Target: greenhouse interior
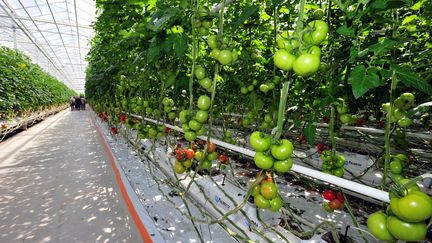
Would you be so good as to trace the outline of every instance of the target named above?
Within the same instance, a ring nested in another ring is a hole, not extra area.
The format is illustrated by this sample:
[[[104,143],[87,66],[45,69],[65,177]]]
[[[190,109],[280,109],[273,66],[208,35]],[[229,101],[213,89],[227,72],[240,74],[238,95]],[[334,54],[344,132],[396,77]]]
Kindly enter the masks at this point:
[[[432,0],[318,0],[0,0],[0,242],[288,242],[292,243],[411,242],[432,242],[432,69]]]

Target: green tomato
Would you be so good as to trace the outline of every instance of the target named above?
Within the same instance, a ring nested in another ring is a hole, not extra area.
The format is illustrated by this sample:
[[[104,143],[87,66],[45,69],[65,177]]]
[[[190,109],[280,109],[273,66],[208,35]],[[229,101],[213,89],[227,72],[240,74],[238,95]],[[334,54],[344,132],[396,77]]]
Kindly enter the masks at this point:
[[[212,165],[212,162],[208,160],[205,160],[201,162],[200,166],[200,170],[210,170]]]
[[[266,93],[269,91],[269,86],[266,84],[261,84],[259,88],[261,92]]]
[[[216,49],[217,47],[217,36],[215,35],[211,35],[209,36],[208,36],[207,40],[208,46],[212,49]]]
[[[427,232],[427,227],[425,223],[424,222],[412,223],[406,222],[394,216],[389,216],[387,219],[387,228],[392,235],[397,239],[404,241],[410,242],[414,242],[423,240],[426,236]]]
[[[247,94],[248,92],[248,91],[247,87],[243,86],[242,86],[240,90],[241,94]]]
[[[212,24],[212,21],[206,20],[204,21],[202,21],[202,25],[203,27],[208,29],[211,28]]]
[[[190,120],[188,124],[190,129],[194,131],[199,131],[201,129],[202,125],[203,124],[194,119],[193,119],[191,120]]]
[[[415,96],[411,93],[407,93],[409,92],[405,93],[404,93],[398,98],[402,100],[401,104],[402,103],[403,104],[401,108],[405,110],[406,110],[412,107],[415,103]]]
[[[263,209],[269,208],[270,206],[270,200],[269,200],[265,198],[260,194],[259,194],[255,196],[254,197],[254,202],[257,207]]]
[[[204,36],[205,36],[209,33],[209,29],[202,26],[198,28],[198,31],[199,35]]]
[[[179,118],[181,123],[187,123],[190,117],[190,112],[187,110],[182,110],[179,114]]]
[[[337,156],[336,154],[336,161],[335,166],[339,168],[342,167],[344,167],[346,161],[344,156],[338,154]]]
[[[206,73],[204,68],[203,67],[198,65],[198,66],[195,67],[195,69],[194,73],[197,79],[200,80],[206,77]]]
[[[277,41],[277,47],[280,49],[287,49],[289,46],[290,45],[289,40],[281,36],[279,36],[276,41]]]
[[[424,221],[432,216],[432,199],[426,194],[420,191],[412,191],[405,196],[401,198],[393,197],[390,201],[390,207],[393,213],[399,218],[407,222],[415,223]]]
[[[292,158],[287,159],[282,161],[276,161],[273,166],[276,171],[280,173],[285,173],[291,170],[292,166],[293,166],[293,162]]]
[[[271,90],[275,88],[275,84],[273,82],[269,82],[271,83],[268,83],[268,89]]]
[[[275,66],[285,71],[288,71],[292,69],[293,67],[293,65],[296,60],[296,56],[283,49],[278,49],[280,50],[277,50],[274,56],[274,62]]]
[[[246,118],[242,120],[242,126],[244,127],[248,127],[250,125],[251,121],[249,118]]]
[[[177,174],[181,174],[185,172],[186,168],[187,167],[183,166],[181,162],[177,161],[175,163],[175,171]]]
[[[164,107],[164,112],[166,113],[170,113],[172,111],[172,107],[171,106],[168,106]]]
[[[323,202],[323,208],[326,212],[331,213],[333,213],[334,210],[330,207],[330,202]]]
[[[252,191],[252,196],[255,196],[260,194],[260,184],[256,185],[255,185]]]
[[[383,103],[382,105],[382,109],[386,112],[389,112],[390,110],[390,104],[388,101],[387,103]]]
[[[326,38],[328,33],[328,28],[329,30],[327,23],[321,20],[315,20],[311,22],[308,25],[310,31],[306,32],[303,36],[303,39],[307,44],[312,45],[318,45],[322,43],[325,39]]]
[[[316,72],[319,68],[320,64],[320,59],[318,56],[311,54],[302,54],[294,61],[293,65],[293,69],[296,74],[300,76],[309,76]]]
[[[255,165],[259,168],[264,169],[269,169],[273,167],[274,161],[272,157],[266,155],[262,152],[256,152],[254,158]]]
[[[187,123],[183,123],[182,126],[182,130],[185,132],[190,131],[190,128]]]
[[[200,110],[196,112],[195,118],[196,120],[201,123],[205,123],[207,121],[208,117],[209,116],[207,111]]]
[[[340,114],[344,114],[348,112],[348,107],[344,104],[339,104],[341,105],[337,105],[336,108],[338,113]]]
[[[324,14],[324,13],[323,9],[318,8],[318,9],[315,10],[312,15],[315,20],[321,20],[323,18]]]
[[[397,160],[393,160],[390,164],[389,166],[390,168],[391,173],[396,174],[400,174],[402,172],[403,168],[402,164]]]
[[[341,122],[341,123],[346,124],[350,124],[351,122],[351,115],[349,114],[341,114],[339,117],[339,118]]]
[[[260,189],[260,193],[265,199],[269,199],[269,200],[273,199],[277,197],[277,188],[274,182],[264,181],[261,185]]]
[[[240,54],[236,53],[238,52],[234,50],[231,52],[232,56],[232,61],[233,63],[238,60],[238,55]]]
[[[199,161],[203,159],[203,153],[201,151],[197,151],[196,153],[195,151],[194,158]]]
[[[209,90],[212,86],[212,80],[207,77],[204,78],[200,80],[199,79],[199,83],[201,86],[202,87],[207,90],[208,88]]]
[[[176,117],[176,113],[174,112],[169,112],[168,115],[168,119],[170,120],[174,120]]]
[[[277,197],[273,199],[271,199],[270,204],[270,210],[274,212],[278,212],[282,206],[283,205],[283,201],[282,198],[278,196],[279,197]]]
[[[271,137],[266,134],[263,133],[258,131],[256,131],[252,133],[249,139],[250,144],[252,148],[253,149],[258,152],[262,152],[266,151],[270,148],[271,142]]]
[[[221,51],[218,49],[217,48],[213,49],[210,53],[210,56],[215,59],[217,59]]]
[[[182,164],[185,168],[190,168],[192,166],[193,162],[191,159],[190,159],[183,161]]]
[[[210,97],[209,97],[205,95],[201,95],[198,99],[197,105],[200,110],[204,110],[205,111],[209,109],[211,104],[211,100]]]
[[[342,167],[340,168],[339,168],[332,170],[332,174],[335,176],[339,177],[343,177],[344,173],[344,168]]]
[[[205,126],[202,126],[196,133],[197,136],[201,136],[205,134],[206,130]]]
[[[186,140],[190,142],[196,139],[197,136],[195,132],[191,131],[186,131],[184,135]]]
[[[293,152],[294,148],[292,144],[289,140],[285,139],[283,139],[279,141],[271,146],[271,153],[273,157],[277,160],[285,160],[291,157],[291,156]]]
[[[218,157],[218,153],[216,152],[211,152],[213,153],[209,153],[207,156],[207,160],[212,161],[217,159]]]
[[[248,92],[250,92],[254,90],[254,85],[249,85],[247,88]]]
[[[397,109],[394,110],[393,117],[397,120],[401,119],[406,116],[406,111],[397,108]]]
[[[315,55],[319,57],[321,57],[321,48],[320,48],[317,46],[312,46],[308,49],[307,53],[309,53]]]
[[[411,126],[412,124],[412,120],[410,118],[404,117],[400,119],[397,122],[398,126],[401,127],[405,128]]]
[[[384,212],[380,211],[378,211],[368,216],[367,222],[367,226],[370,233],[376,238],[381,241],[394,241],[396,240],[387,228],[386,223],[387,225],[387,216]]]
[[[269,114],[265,114],[264,119],[264,121],[269,123],[273,121],[271,120],[273,120],[271,115]]]
[[[221,50],[218,56],[217,59],[222,65],[227,65],[232,63],[233,59],[231,51],[227,50],[222,50],[222,52]]]

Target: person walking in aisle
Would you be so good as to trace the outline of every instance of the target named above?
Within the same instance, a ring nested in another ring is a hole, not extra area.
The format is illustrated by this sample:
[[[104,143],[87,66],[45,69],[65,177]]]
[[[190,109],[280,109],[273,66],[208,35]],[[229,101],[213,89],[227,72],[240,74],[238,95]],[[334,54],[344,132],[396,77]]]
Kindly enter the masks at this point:
[[[72,95],[69,102],[70,102],[71,111],[75,110],[74,109],[75,104],[75,100],[73,96]]]
[[[81,99],[81,110],[85,110],[86,106],[86,100],[83,96]]]
[[[75,100],[75,110],[78,110],[79,111],[81,107],[81,101],[80,97],[76,97]]]

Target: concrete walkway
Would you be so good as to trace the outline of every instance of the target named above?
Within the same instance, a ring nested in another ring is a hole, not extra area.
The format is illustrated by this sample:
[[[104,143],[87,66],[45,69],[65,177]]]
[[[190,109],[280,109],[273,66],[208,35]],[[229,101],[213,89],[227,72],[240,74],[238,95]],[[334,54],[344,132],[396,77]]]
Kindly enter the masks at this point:
[[[55,115],[0,144],[0,242],[143,242],[124,202],[119,189],[107,155],[101,143],[96,130],[87,111],[72,111],[66,110]]]

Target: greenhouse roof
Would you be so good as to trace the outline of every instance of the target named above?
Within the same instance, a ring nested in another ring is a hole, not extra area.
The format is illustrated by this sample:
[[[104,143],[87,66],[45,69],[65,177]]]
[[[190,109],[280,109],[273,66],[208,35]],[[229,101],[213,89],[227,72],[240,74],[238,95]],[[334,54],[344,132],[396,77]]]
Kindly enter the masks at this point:
[[[40,66],[63,82],[72,89],[78,92],[84,92],[86,60],[85,59],[90,47],[89,42],[93,35],[93,30],[91,25],[94,20],[96,15],[95,2],[92,0],[0,0],[0,45],[18,49],[29,55],[32,60],[40,65]]]

